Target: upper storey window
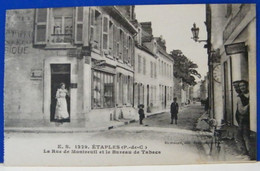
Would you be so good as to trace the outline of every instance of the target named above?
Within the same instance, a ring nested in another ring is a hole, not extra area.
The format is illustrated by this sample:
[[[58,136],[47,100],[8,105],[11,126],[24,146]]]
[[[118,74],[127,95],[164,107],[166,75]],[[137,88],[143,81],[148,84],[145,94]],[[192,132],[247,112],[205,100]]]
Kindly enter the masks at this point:
[[[50,43],[72,43],[73,37],[72,39],[73,29],[73,8],[54,8],[56,9],[52,9],[51,24],[51,30]]]
[[[83,7],[77,7],[75,8],[54,8],[36,9],[35,26],[35,36],[34,43],[37,45],[68,45],[79,44],[83,43]]]

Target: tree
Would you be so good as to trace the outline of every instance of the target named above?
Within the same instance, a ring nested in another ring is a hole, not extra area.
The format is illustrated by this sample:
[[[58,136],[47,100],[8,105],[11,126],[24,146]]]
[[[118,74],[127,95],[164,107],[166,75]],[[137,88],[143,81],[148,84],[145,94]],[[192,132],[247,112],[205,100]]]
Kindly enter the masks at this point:
[[[177,79],[178,78],[182,79],[183,82],[190,85],[196,85],[195,77],[201,78],[201,76],[196,69],[198,68],[198,65],[194,63],[190,60],[183,54],[181,50],[173,50],[170,55],[173,57],[174,61],[174,75]]]

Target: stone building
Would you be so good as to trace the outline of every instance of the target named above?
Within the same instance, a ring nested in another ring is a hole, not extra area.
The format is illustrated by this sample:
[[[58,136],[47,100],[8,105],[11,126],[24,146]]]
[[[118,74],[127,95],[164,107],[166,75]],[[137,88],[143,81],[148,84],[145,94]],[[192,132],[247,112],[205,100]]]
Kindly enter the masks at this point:
[[[69,114],[70,116],[65,126],[72,127],[81,127],[98,122],[102,123],[121,118],[133,118],[136,114],[133,108],[134,57],[134,36],[137,32],[136,28],[130,22],[134,17],[134,6],[107,6],[105,7],[81,7],[59,8],[25,9],[27,10],[8,10],[6,14],[5,65],[5,87],[4,91],[5,95],[5,125],[18,127],[49,126],[54,126],[55,120],[54,116],[56,103],[55,94],[61,82],[66,83],[66,89],[70,92],[67,101]]]
[[[209,33],[210,49],[209,48],[211,60],[210,63],[212,69],[211,73],[212,81],[211,90],[213,90],[212,94],[213,98],[212,111],[213,116],[214,116],[220,125],[223,122],[227,122],[237,127],[237,122],[235,118],[235,114],[237,106],[237,95],[232,84],[234,81],[245,80],[249,82],[250,106],[250,129],[253,134],[256,133],[257,118],[256,103],[257,99],[256,94],[256,8],[255,4],[221,4],[215,5],[211,4],[207,6],[207,25]]]
[[[173,59],[167,54],[166,49],[166,44],[162,37],[154,37],[152,33],[152,26],[151,22],[136,23],[136,27],[138,28],[138,33],[136,37],[135,60],[135,70],[134,101],[134,105],[136,108],[140,104],[144,104],[146,112],[150,113],[164,110],[169,108],[171,102],[173,98]]]

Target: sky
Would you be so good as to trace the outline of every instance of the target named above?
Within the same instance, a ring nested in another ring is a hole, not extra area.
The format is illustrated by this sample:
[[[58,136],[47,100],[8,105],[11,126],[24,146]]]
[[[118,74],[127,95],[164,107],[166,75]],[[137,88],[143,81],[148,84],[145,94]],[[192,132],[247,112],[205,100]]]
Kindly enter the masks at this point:
[[[205,5],[201,4],[199,5],[149,5],[135,6],[136,17],[139,22],[144,22],[151,21],[152,23],[153,36],[158,38],[161,34],[166,41],[166,46],[168,54],[174,49],[178,49],[182,51],[184,55],[188,57],[192,61],[198,65],[198,71],[202,76],[201,80],[206,75],[208,69],[207,64],[207,51],[204,47],[205,42],[198,43],[191,39],[192,35],[191,29],[195,21],[197,28],[198,26],[200,30],[199,35],[200,40],[207,40],[206,29],[206,25],[203,23],[206,21],[205,16]],[[196,81],[200,80],[197,77]]]

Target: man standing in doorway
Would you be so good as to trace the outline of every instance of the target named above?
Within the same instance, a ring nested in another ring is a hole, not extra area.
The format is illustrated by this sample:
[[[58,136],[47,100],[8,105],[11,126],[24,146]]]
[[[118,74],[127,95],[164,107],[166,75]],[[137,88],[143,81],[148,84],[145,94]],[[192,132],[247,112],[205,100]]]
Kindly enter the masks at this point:
[[[175,124],[177,124],[177,121],[178,117],[177,116],[179,108],[177,101],[177,99],[175,96],[174,100],[171,105],[171,124],[173,124],[173,119],[175,119]]]
[[[240,87],[239,89],[239,85],[240,81],[234,81],[233,84],[235,91],[237,94],[237,99],[240,98],[241,92]],[[237,103],[235,117],[238,124],[239,122],[239,114],[240,116],[238,109],[238,105]]]
[[[250,142],[250,137],[249,118],[249,97],[248,82],[243,80],[242,79],[239,83],[239,88],[241,92],[237,102],[238,116],[238,142],[243,154],[247,155],[249,154]]]

